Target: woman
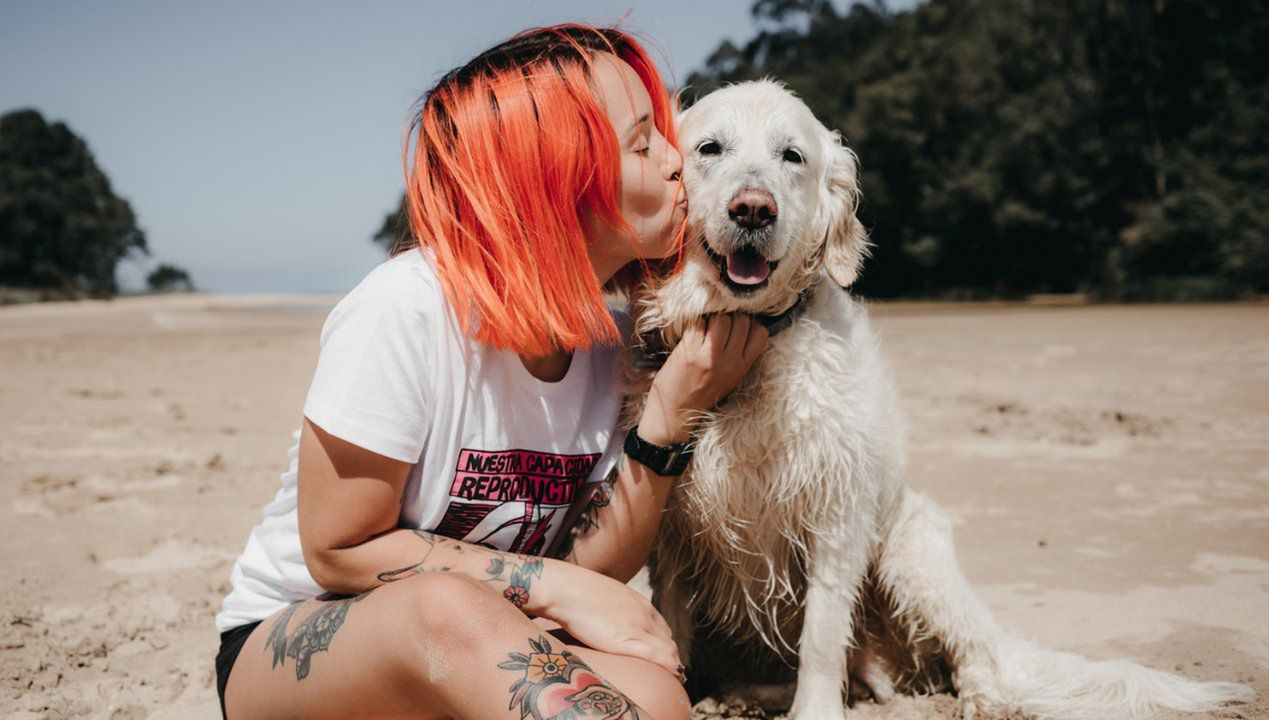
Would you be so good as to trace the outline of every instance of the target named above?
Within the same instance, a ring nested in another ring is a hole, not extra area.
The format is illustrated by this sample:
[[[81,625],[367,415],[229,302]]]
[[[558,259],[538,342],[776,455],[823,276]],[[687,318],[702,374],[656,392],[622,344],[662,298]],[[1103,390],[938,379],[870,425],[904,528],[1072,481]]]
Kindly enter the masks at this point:
[[[442,79],[421,104],[407,175],[410,222],[421,243],[378,267],[332,311],[323,330],[321,351],[290,472],[232,571],[232,590],[216,620],[223,639],[217,665],[223,708],[229,718],[328,717],[496,718],[613,717],[688,718],[681,682],[683,669],[665,623],[647,601],[624,584],[645,561],[679,463],[663,464],[660,454],[683,448],[693,418],[735,387],[766,345],[766,330],[745,316],[711,318],[694,326],[661,369],[633,438],[616,434],[618,323],[603,304],[602,291],[633,283],[643,261],[676,253],[684,215],[669,96],[644,50],[618,30],[569,25],[527,32],[486,52]],[[562,561],[542,556],[569,539],[559,531],[585,512],[586,521]]]

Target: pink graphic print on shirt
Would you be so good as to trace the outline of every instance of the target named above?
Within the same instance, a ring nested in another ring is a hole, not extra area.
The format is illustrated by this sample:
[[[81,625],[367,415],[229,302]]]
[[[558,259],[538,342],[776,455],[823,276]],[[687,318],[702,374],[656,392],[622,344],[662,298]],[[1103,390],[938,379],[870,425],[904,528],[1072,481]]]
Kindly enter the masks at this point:
[[[500,550],[538,555],[544,552],[553,532],[599,459],[600,454],[562,455],[521,449],[498,451],[462,449],[450,490],[451,499],[444,516],[435,529],[439,534]]]

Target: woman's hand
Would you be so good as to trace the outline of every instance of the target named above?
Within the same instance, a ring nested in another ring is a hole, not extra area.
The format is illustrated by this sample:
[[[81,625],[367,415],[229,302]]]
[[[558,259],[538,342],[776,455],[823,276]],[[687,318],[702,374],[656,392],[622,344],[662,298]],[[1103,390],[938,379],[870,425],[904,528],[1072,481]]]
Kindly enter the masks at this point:
[[[548,602],[539,615],[555,622],[584,645],[599,651],[639,658],[663,667],[673,675],[682,679],[684,670],[668,625],[651,603],[643,596],[626,585],[611,578],[574,566],[568,566],[571,575],[566,582],[554,584]],[[552,564],[551,572],[561,565]]]
[[[748,314],[718,314],[698,319],[688,326],[682,338],[654,379],[639,425],[639,436],[652,444],[663,445],[687,441],[690,437],[694,415],[711,408],[739,385],[766,346],[768,336],[767,329]]]

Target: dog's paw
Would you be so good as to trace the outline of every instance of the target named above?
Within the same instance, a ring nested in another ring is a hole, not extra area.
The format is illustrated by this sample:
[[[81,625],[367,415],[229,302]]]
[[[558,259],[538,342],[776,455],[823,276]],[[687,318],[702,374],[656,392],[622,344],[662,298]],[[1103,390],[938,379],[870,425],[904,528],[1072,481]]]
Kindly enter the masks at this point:
[[[996,704],[983,702],[982,698],[961,696],[957,698],[956,715],[964,720],[1011,720],[1017,717],[1006,708]]]
[[[785,720],[845,720],[846,716],[840,695],[837,699],[809,700],[802,698],[796,699]]]
[[[1008,706],[995,682],[997,673],[991,665],[985,663],[980,665],[961,665],[954,674],[954,683],[957,693],[957,715],[965,720],[1002,720],[1010,717]]]
[[[975,699],[970,697],[961,696],[957,698],[956,711],[957,717],[963,720],[979,720],[980,716],[977,703]]]
[[[830,708],[819,708],[814,710],[802,711],[795,708],[787,715],[786,720],[846,720],[845,709],[839,709],[835,712]]]
[[[1009,711],[1006,707],[990,702],[985,702],[979,697],[958,697],[956,708],[957,716],[966,720],[1011,720],[1018,717]]]

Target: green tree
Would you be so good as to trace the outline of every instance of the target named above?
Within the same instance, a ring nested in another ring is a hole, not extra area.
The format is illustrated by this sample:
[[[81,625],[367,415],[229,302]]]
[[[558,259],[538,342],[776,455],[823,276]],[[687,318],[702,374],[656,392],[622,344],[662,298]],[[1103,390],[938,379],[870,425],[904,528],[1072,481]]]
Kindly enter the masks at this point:
[[[160,265],[147,275],[147,284],[151,292],[193,292],[195,288],[189,273],[185,270],[177,266],[165,263]]]
[[[375,243],[383,247],[386,252],[391,253],[403,244],[409,242],[411,237],[405,204],[406,200],[404,193],[400,199],[397,210],[385,216],[380,228],[372,238]]]
[[[112,296],[118,289],[115,274],[116,263],[134,252],[148,254],[144,233],[138,227],[129,203],[115,195],[107,177],[97,166],[86,144],[62,122],[48,124],[39,112],[27,108],[0,116],[0,284],[28,288],[49,288],[73,294],[85,292],[98,296]]]
[[[1269,149],[1269,82],[1258,53],[1269,44],[1269,11],[1265,2],[1211,3],[1196,0],[1032,2],[1028,0],[932,0],[906,12],[891,12],[883,3],[857,4],[840,13],[829,0],[760,0],[752,6],[761,31],[745,44],[723,43],[688,83],[691,93],[703,93],[721,84],[773,75],[798,92],[828,125],[840,128],[861,156],[865,204],[860,211],[877,247],[858,287],[868,295],[1012,293],[1090,289],[1128,298],[1168,277],[1202,279],[1226,295],[1246,289],[1269,290]]]

